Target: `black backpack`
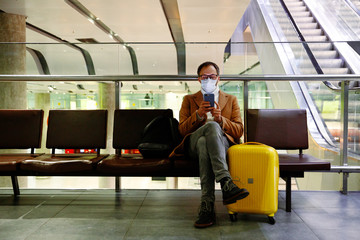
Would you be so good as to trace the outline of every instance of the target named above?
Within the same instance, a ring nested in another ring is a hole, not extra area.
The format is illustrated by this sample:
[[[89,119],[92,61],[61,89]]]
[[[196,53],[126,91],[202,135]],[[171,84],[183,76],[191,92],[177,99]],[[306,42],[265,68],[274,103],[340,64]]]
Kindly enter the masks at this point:
[[[181,140],[181,136],[178,129],[179,122],[175,118],[167,116],[161,115],[156,117],[145,127],[143,131],[141,140],[138,148],[140,152],[144,158],[155,158],[168,157],[172,150],[179,144]]]

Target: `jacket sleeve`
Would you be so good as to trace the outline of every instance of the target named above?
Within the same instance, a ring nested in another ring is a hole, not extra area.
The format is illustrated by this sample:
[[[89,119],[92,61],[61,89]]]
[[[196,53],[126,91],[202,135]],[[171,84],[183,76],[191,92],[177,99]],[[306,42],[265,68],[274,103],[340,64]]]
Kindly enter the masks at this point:
[[[206,118],[205,117],[202,121],[197,119],[196,112],[197,108],[195,103],[191,104],[191,100],[192,102],[193,100],[190,95],[186,95],[183,100],[179,115],[180,120],[179,123],[179,131],[180,133],[183,137],[190,133],[194,132],[194,131],[205,123]]]
[[[231,106],[227,106],[223,109],[222,116],[223,123],[222,125],[223,131],[228,135],[230,135],[235,143],[239,143],[240,139],[243,134],[244,129],[243,128],[243,124],[242,122],[240,108],[238,104],[237,100],[235,96],[232,96],[230,102],[227,103],[232,105]]]

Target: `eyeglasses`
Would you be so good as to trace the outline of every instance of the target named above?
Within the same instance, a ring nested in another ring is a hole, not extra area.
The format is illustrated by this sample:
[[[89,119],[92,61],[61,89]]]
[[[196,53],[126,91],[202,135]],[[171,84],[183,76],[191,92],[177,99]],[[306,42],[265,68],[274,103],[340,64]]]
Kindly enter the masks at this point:
[[[205,74],[203,75],[201,75],[200,78],[202,80],[209,78],[213,80],[216,80],[218,76],[219,75],[213,74],[208,74],[210,75]]]

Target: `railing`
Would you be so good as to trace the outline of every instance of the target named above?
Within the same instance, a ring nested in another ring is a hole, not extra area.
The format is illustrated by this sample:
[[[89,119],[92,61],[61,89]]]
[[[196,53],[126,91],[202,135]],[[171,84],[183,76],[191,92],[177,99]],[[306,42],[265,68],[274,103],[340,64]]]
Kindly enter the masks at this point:
[[[358,80],[360,79],[360,75],[295,75],[291,76],[287,75],[260,75],[243,76],[235,75],[236,76],[227,75],[221,76],[222,81],[232,82],[233,81],[240,81],[244,83],[243,92],[243,107],[244,113],[249,108],[248,103],[249,96],[248,91],[248,84],[253,81],[263,81],[270,82],[274,81],[278,82],[289,81],[315,81],[334,80],[341,82],[341,122],[343,131],[342,131],[340,143],[340,159],[341,165],[337,166],[332,166],[331,172],[343,172],[343,192],[347,194],[347,180],[350,173],[360,172],[360,166],[348,166],[348,112],[349,90],[349,82]],[[48,81],[55,82],[60,81],[64,82],[69,81],[84,82],[114,82],[116,87],[115,92],[115,96],[116,108],[120,108],[121,82],[134,81],[145,81],[149,82],[164,81],[197,81],[197,76],[192,76],[186,75],[182,76],[174,75],[161,75],[131,76],[48,76],[35,76],[13,75],[0,75],[0,82],[17,82],[40,81]]]

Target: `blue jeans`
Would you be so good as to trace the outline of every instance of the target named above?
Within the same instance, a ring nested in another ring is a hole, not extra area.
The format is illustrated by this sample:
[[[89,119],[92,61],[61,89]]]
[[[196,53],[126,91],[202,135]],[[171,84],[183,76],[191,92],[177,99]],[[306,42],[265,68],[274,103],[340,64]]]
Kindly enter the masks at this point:
[[[226,152],[230,145],[226,137],[219,124],[211,121],[201,127],[191,134],[189,141],[187,152],[192,159],[200,161],[199,162],[200,177],[202,194],[201,200],[215,202],[215,179],[217,183],[224,177],[230,177],[228,166],[226,159]]]

